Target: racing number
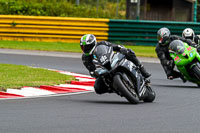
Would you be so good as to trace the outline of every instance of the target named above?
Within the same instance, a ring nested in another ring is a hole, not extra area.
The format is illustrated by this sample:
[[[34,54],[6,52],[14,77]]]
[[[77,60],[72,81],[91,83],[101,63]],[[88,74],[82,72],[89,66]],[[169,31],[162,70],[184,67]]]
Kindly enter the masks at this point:
[[[102,63],[106,61],[107,61],[107,57],[108,56],[105,55],[101,56],[100,60]]]

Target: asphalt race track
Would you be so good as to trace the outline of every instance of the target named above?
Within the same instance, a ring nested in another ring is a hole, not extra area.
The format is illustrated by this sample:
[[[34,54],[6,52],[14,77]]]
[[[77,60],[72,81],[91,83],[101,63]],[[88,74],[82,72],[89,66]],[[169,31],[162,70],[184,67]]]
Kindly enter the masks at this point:
[[[141,103],[137,105],[130,105],[125,99],[113,94],[96,95],[95,93],[91,93],[76,95],[27,99],[9,100],[0,100],[0,132],[3,133],[200,133],[200,89],[195,86],[197,85],[188,82],[184,84],[180,79],[170,81],[166,79],[164,72],[159,64],[155,63],[144,63],[145,67],[152,73],[152,86],[156,92],[157,96],[153,103]],[[87,74],[87,70],[83,66],[81,61],[79,58],[57,57],[28,55],[10,54],[0,53],[0,62],[2,63],[17,64],[55,69]]]

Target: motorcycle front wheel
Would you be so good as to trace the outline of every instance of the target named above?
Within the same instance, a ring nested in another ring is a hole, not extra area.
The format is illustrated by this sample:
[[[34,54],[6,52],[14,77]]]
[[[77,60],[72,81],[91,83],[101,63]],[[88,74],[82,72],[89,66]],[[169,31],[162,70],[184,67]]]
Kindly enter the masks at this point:
[[[124,79],[122,78],[124,77],[119,74],[117,74],[114,76],[114,80],[113,82],[117,88],[116,88],[120,93],[120,95],[121,93],[123,97],[124,96],[130,103],[135,104],[139,103],[139,98],[134,89],[133,89],[125,82],[128,82]]]
[[[153,89],[149,86],[146,86],[146,90],[147,96],[142,100],[145,102],[153,102],[156,96],[156,94],[154,90],[151,90]]]
[[[193,66],[191,70],[193,75],[199,80],[200,80],[200,67],[198,65],[194,65],[196,66]]]

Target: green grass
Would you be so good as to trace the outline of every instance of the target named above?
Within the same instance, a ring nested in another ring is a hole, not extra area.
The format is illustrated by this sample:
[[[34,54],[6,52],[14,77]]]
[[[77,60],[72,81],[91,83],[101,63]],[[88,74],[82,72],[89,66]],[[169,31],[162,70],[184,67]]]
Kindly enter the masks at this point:
[[[82,52],[80,48],[79,43],[71,43],[53,42],[30,42],[12,41],[2,41],[1,39],[0,44],[0,48],[18,49],[33,50],[50,51],[70,52]],[[137,56],[150,57],[157,57],[155,51],[155,47],[151,46],[135,46],[125,45],[125,47],[132,49],[136,54]]]
[[[70,76],[65,75],[52,71],[50,71],[45,69],[37,68],[33,68],[25,66],[20,65],[0,64],[0,91],[4,91],[8,88],[20,88],[24,86],[27,86],[38,87],[41,85],[54,85],[59,84],[66,83],[66,81],[74,80],[74,78]],[[51,42],[31,42],[11,41],[2,41],[1,39],[0,44],[0,48],[18,49],[31,50],[51,51],[70,52],[82,52],[80,48],[79,43],[71,43]],[[135,46],[125,45],[126,48],[130,48],[131,49],[135,52],[137,56],[152,57],[156,57],[155,51],[155,47],[151,46]]]
[[[81,52],[81,51],[80,47],[78,43],[70,43],[54,42],[35,42],[19,41],[6,41],[0,40],[0,48],[18,49],[33,50],[50,51],[54,51],[69,52]]]
[[[155,52],[155,47],[153,46],[126,46],[124,47],[129,48],[133,50],[136,54],[136,56],[147,57],[157,57],[156,53]]]
[[[0,64],[0,91],[4,91],[8,88],[20,88],[24,86],[27,86],[38,87],[41,85],[53,85],[65,83],[68,81],[74,80],[74,77],[67,75],[61,74],[57,72],[48,70],[46,69],[38,68],[34,68],[26,66],[20,65],[2,64]]]

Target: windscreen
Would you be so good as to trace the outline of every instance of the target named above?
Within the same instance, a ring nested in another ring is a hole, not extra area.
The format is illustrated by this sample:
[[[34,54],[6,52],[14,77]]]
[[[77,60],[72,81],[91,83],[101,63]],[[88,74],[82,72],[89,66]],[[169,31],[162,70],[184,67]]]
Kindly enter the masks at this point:
[[[100,60],[101,56],[106,55],[109,48],[108,46],[104,45],[100,45],[96,47],[94,53],[98,60],[99,58]]]
[[[104,65],[109,62],[110,56],[112,52],[112,47],[104,45],[99,45],[95,48],[94,53],[95,58],[99,61],[97,62],[101,63],[103,65]]]
[[[177,43],[171,43],[169,47],[169,50],[173,51],[177,54],[181,54],[184,53],[185,49],[185,47],[183,43],[179,43],[177,40]]]

